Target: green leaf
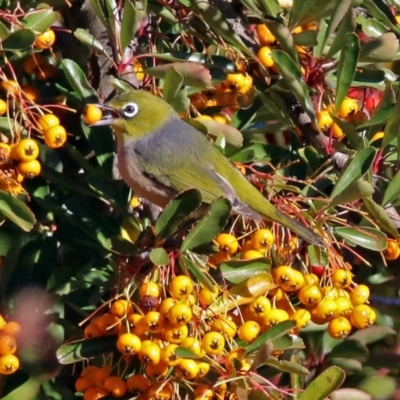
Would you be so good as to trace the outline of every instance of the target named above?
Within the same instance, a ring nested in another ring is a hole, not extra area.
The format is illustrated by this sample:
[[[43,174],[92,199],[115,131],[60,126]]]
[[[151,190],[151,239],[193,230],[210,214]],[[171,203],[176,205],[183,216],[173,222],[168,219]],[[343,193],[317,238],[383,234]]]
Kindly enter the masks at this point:
[[[323,49],[327,41],[332,35],[336,30],[338,26],[342,21],[345,17],[349,10],[351,6],[352,0],[343,0],[341,1],[337,1],[334,9],[329,19],[328,25],[323,38],[322,43],[320,43],[321,50]],[[319,56],[321,54],[315,54],[315,56]]]
[[[215,287],[214,283],[213,283],[207,275],[203,272],[201,268],[197,265],[189,258],[183,255],[179,259],[184,261],[183,262],[190,273],[194,278],[193,280],[198,283],[210,290],[212,292],[214,291]]]
[[[269,20],[265,22],[267,26],[271,32],[276,38],[278,42],[281,46],[284,52],[287,53],[294,62],[298,64],[298,55],[295,46],[294,38],[289,28],[281,23],[274,21]]]
[[[386,4],[381,0],[363,0],[363,5],[371,14],[374,17],[385,24],[389,26],[391,30],[392,30],[398,34],[399,32],[396,19],[395,19],[393,14],[387,4]]]
[[[324,400],[328,396],[335,390],[339,388],[342,384],[345,378],[345,374],[343,370],[335,366],[331,366],[313,380],[310,383],[306,389],[298,398],[300,400]]]
[[[307,248],[308,255],[310,260],[310,265],[313,266],[321,266],[325,267],[329,265],[329,258],[326,249],[313,245],[309,245]]]
[[[355,12],[351,6],[347,12],[340,24],[332,43],[327,53],[327,57],[332,57],[339,51],[343,48],[343,44],[345,40],[345,38],[350,32],[354,32],[356,25],[356,19]]]
[[[372,147],[368,147],[364,149],[359,151],[350,162],[343,170],[331,194],[331,198],[333,199],[341,192],[345,190],[348,186],[364,176],[368,172],[372,165],[375,157],[375,149]]]
[[[8,36],[9,38],[10,33],[9,29],[0,21],[0,39],[4,41]]]
[[[283,360],[281,361],[274,357],[270,357],[266,360],[265,365],[272,367],[282,372],[294,373],[306,376],[310,374],[310,371],[306,368],[300,364],[292,362],[287,360]]]
[[[140,4],[140,2],[135,3],[130,0],[125,0],[124,5],[121,23],[120,36],[120,40],[121,48],[122,52],[129,46],[134,37],[137,28],[137,24],[139,16],[137,11],[134,4]]]
[[[101,42],[94,38],[94,36],[92,35],[87,31],[81,28],[79,28],[74,31],[74,36],[80,41],[91,49],[101,54],[109,59],[111,59],[108,53],[104,47]]]
[[[168,255],[164,248],[158,247],[159,248],[154,248],[150,251],[149,256],[150,261],[154,264],[158,266],[164,266],[169,264],[170,260]]]
[[[379,230],[374,228],[368,227],[333,227],[333,233],[349,241],[354,244],[371,250],[378,251],[383,251],[387,246],[387,239],[386,235]]]
[[[149,75],[154,76],[161,79],[166,78],[168,73],[170,69],[174,69],[179,75],[179,81],[177,78],[178,84],[182,78],[182,82],[180,85],[184,84],[185,85],[202,89],[208,89],[212,88],[212,78],[209,69],[205,66],[201,64],[193,62],[174,62],[174,63],[158,65],[158,66],[146,69],[145,73]],[[174,90],[179,90],[180,86],[179,88]],[[165,88],[165,82],[164,85]],[[165,92],[164,95],[165,98]]]
[[[395,57],[398,51],[399,47],[399,41],[396,36],[393,32],[388,32],[383,34],[377,38],[373,39],[362,45],[360,52],[359,58],[360,62],[366,62],[375,63],[379,62],[392,61]]]
[[[363,130],[369,127],[377,125],[382,125],[387,123],[388,119],[393,116],[393,112],[396,101],[395,93],[390,83],[388,83],[386,87],[382,98],[379,102],[378,106],[371,118],[371,119],[367,121],[358,127],[359,129]],[[389,142],[384,145],[386,146]]]
[[[224,279],[233,284],[238,284],[243,281],[262,272],[270,272],[271,267],[271,263],[264,258],[259,259],[240,261],[235,261],[225,262],[218,266],[220,270]]]
[[[28,233],[33,227],[36,221],[34,215],[30,209],[25,203],[11,195],[11,194],[4,191],[0,190],[0,211],[3,215],[9,219],[22,229]]]
[[[304,110],[310,118],[313,123],[317,125],[314,109],[309,94],[308,87],[302,77],[299,65],[294,62],[289,55],[279,50],[273,50],[272,57],[288,88],[293,94],[299,102]]]
[[[225,198],[217,198],[210,206],[207,213],[187,235],[180,248],[182,252],[212,241],[223,229],[227,223],[232,209],[231,203]]]
[[[265,332],[258,337],[255,341],[246,348],[245,355],[253,353],[256,351],[268,341],[273,341],[289,333],[293,329],[297,322],[291,321],[283,321],[278,324],[273,326]]]
[[[333,198],[327,207],[330,208],[334,208],[339,205],[344,204],[350,203],[356,200],[359,200],[372,195],[375,190],[373,186],[368,182],[364,180],[360,179],[352,183],[348,186],[341,192],[337,194],[335,198]]]
[[[185,358],[197,360],[201,359],[202,358],[194,353],[194,352],[187,348],[182,347],[178,347],[175,351],[176,356],[180,358]]]
[[[115,351],[116,341],[117,340],[116,336],[110,336],[106,337],[102,337],[87,339],[71,342],[64,344],[58,348],[56,355],[59,363],[63,365],[70,364],[80,361],[84,361],[91,358],[107,353]]]
[[[337,390],[331,394],[331,400],[372,400],[372,397],[368,394],[358,389],[344,388],[345,389],[341,389]]]
[[[304,377],[300,374],[294,373],[290,373],[290,378],[291,388],[294,392],[294,393],[302,391],[304,387],[304,381],[305,381]],[[296,355],[291,355],[290,361],[297,364],[301,365],[301,361],[299,357]],[[298,397],[295,395],[294,400]]]
[[[388,204],[399,198],[400,194],[400,171],[391,179],[389,184],[385,191],[383,199],[381,204],[383,207]]]
[[[195,189],[191,189],[178,194],[175,198],[171,200],[160,215],[155,225],[156,240],[159,241],[168,238],[173,234],[180,223],[201,205],[202,199],[200,192]]]
[[[25,27],[25,28],[30,29],[36,33],[40,34],[50,28],[53,24],[59,20],[60,16],[59,12],[55,12],[50,8],[43,9],[38,9],[28,15],[21,21]]]
[[[366,208],[377,224],[386,232],[390,234],[397,239],[398,235],[397,229],[393,221],[385,209],[373,201],[372,197],[367,197],[363,199],[363,203]]]
[[[365,361],[368,357],[369,351],[365,344],[360,341],[352,339],[347,339],[335,346],[330,352],[327,356],[328,359],[337,358],[342,358],[355,359],[359,361]]]
[[[174,67],[170,67],[167,71],[164,82],[163,91],[164,100],[170,104],[175,110],[178,113],[186,112],[190,105],[190,101],[186,94],[186,90],[182,89],[183,82],[183,78],[181,74],[177,71],[176,71]]]
[[[392,328],[388,326],[373,325],[367,328],[368,329],[359,330],[354,333],[350,336],[349,335],[349,340],[355,340],[360,342],[365,345],[368,345],[382,340],[390,336],[396,336],[397,332]]]
[[[79,65],[73,61],[68,59],[63,59],[60,63],[60,67],[73,90],[81,99],[89,103],[97,101],[97,97],[96,92],[92,87],[88,81],[86,75]]]
[[[265,162],[270,161],[276,161],[291,160],[291,152],[288,150],[276,145],[272,145],[261,143],[254,143],[245,147],[244,147],[236,153],[229,159],[234,162],[247,163],[262,160]]]
[[[312,8],[317,2],[317,0],[305,0],[303,1],[294,1],[292,6],[291,8],[289,20],[289,26],[293,28],[299,25],[301,21],[304,17]]]
[[[278,0],[259,0],[258,3],[264,10],[266,14],[272,16],[272,17],[276,17],[281,11],[280,5]]]
[[[220,36],[228,43],[234,46],[238,50],[249,56],[254,56],[253,52],[244,44],[240,36],[235,32],[233,30],[227,22],[224,17],[220,10],[207,0],[189,0],[192,6],[194,11],[206,22],[214,33]]]
[[[335,109],[338,110],[343,101],[347,94],[355,75],[359,54],[359,41],[358,36],[354,33],[350,33],[345,36],[345,41],[340,56],[337,72],[337,85],[336,92]]]
[[[370,394],[373,399],[395,399],[398,388],[398,384],[395,378],[388,375],[384,375],[376,374],[377,375],[368,376],[361,382],[358,384],[358,388]]]
[[[24,50],[32,46],[36,38],[35,34],[32,30],[28,29],[20,29],[10,34],[6,39],[2,41],[1,45],[3,50],[11,50],[9,51],[18,50]]]
[[[329,359],[329,364],[331,364],[337,366],[341,368],[348,374],[353,374],[358,373],[362,371],[362,363],[359,361],[355,359],[347,358],[333,358],[333,357]]]
[[[225,124],[215,121],[202,120],[200,121],[190,118],[192,119],[184,120],[197,129],[203,132],[216,138],[223,137],[227,144],[238,148],[242,147],[243,143],[243,137],[242,133],[231,125]]]
[[[386,125],[384,131],[384,135],[382,143],[382,148],[385,147],[394,140],[398,138],[400,130],[400,90],[397,95],[396,102],[393,110],[391,114],[386,122]]]

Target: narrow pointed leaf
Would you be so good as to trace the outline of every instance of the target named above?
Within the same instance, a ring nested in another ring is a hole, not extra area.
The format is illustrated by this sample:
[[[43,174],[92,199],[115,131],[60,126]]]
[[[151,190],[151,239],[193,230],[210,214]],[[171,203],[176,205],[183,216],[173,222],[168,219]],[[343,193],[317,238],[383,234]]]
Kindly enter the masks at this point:
[[[202,199],[200,192],[194,189],[190,190],[186,191],[179,194],[172,200],[167,205],[159,217],[155,225],[155,232],[157,241],[168,238],[173,234],[180,223],[201,205]]]
[[[352,243],[371,250],[378,251],[383,251],[387,246],[387,239],[386,235],[379,230],[374,228],[366,227],[338,227],[333,229],[333,233],[345,239],[350,241]]]
[[[59,347],[56,354],[58,360],[60,364],[64,365],[86,360],[103,354],[115,351],[116,341],[117,340],[116,336],[109,336],[107,337],[101,337],[90,339],[81,340],[73,342],[67,343]]]
[[[214,283],[211,280],[203,271],[199,266],[194,263],[191,259],[183,255],[182,255],[180,259],[181,260],[183,260],[183,262],[190,274],[194,279],[193,280],[211,291],[213,291],[215,287]]]
[[[332,393],[332,392],[340,387],[344,381],[345,377],[345,373],[340,367],[332,366],[326,370],[312,381],[303,393],[299,396],[298,400],[323,400]]]
[[[271,264],[264,258],[259,259],[242,261],[233,261],[222,263],[219,267],[223,277],[229,282],[232,283],[237,284],[259,273],[264,272],[270,272]]]
[[[339,26],[330,48],[328,51],[327,56],[330,57],[334,56],[338,52],[343,48],[343,44],[346,36],[349,32],[354,32],[356,25],[356,17],[355,12],[351,6],[347,12]]]
[[[363,201],[366,208],[373,218],[383,230],[391,235],[397,239],[398,234],[397,229],[393,221],[385,209],[373,201],[372,197],[366,197]]]
[[[302,77],[299,65],[287,54],[279,50],[273,50],[272,56],[284,80],[288,87],[299,102],[313,123],[317,124],[314,109],[309,94],[308,87]]]
[[[13,222],[22,229],[27,232],[31,230],[35,222],[35,217],[31,210],[25,203],[11,195],[10,193],[0,190],[0,214],[2,214]]]
[[[223,229],[228,221],[232,207],[230,201],[224,198],[217,198],[211,205],[207,213],[189,233],[183,242],[180,249],[182,252],[212,241]]]
[[[326,42],[331,36],[335,31],[340,23],[344,18],[348,11],[351,6],[351,0],[344,0],[340,1],[337,1],[334,9],[329,19],[328,25],[322,42],[321,47],[323,49]]]
[[[400,130],[400,91],[397,96],[396,103],[392,112],[386,124],[384,131],[384,135],[382,143],[382,147],[385,147],[395,139],[398,138]]]
[[[90,48],[95,51],[103,55],[108,58],[110,58],[109,54],[108,53],[105,49],[102,43],[96,39],[87,31],[81,28],[78,28],[78,29],[74,31],[74,35],[77,39]]]
[[[382,206],[384,206],[398,199],[400,195],[400,171],[391,179],[389,184],[385,191],[383,200],[382,201]]]
[[[126,0],[124,4],[123,13],[121,22],[120,39],[121,46],[121,50],[124,51],[131,42],[134,37],[137,28],[138,14],[137,10],[135,8],[135,3],[132,2],[132,0]],[[138,1],[136,4],[140,4]]]
[[[253,343],[249,345],[246,349],[245,355],[250,354],[258,350],[264,344],[269,341],[273,341],[289,333],[293,329],[296,324],[294,321],[285,321],[273,326],[269,330],[265,332],[256,339]]]
[[[373,186],[368,182],[360,179],[352,183],[348,186],[341,192],[336,195],[328,205],[329,208],[334,208],[339,205],[353,202],[353,201],[362,199],[369,196],[372,196],[375,190]]]
[[[357,66],[358,59],[359,55],[359,41],[358,36],[354,33],[350,33],[345,36],[345,42],[342,50],[340,56],[337,73],[337,92],[336,94],[335,107],[337,111],[346,96],[349,89],[354,78]]]
[[[331,194],[331,198],[333,199],[340,193],[345,190],[348,186],[364,176],[368,172],[372,165],[375,157],[375,149],[371,147],[367,147],[357,153],[347,166],[343,170]]]

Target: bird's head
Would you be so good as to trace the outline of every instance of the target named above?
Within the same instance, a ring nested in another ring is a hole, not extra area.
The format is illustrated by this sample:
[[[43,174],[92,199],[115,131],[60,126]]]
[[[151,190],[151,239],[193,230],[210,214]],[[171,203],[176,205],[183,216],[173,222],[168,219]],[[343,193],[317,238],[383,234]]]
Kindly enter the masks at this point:
[[[105,105],[101,104],[96,105],[103,110],[103,117],[91,126],[109,125],[113,127],[118,138],[125,139],[139,139],[160,129],[172,118],[176,115],[174,109],[162,99],[146,91],[131,90],[115,97]]]

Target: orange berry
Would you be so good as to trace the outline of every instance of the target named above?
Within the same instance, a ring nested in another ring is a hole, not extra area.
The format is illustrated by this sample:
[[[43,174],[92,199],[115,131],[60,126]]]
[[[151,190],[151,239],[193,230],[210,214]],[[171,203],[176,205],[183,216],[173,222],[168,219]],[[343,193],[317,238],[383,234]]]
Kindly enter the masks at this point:
[[[105,335],[113,335],[117,334],[121,326],[121,322],[119,318],[116,316],[110,313],[106,313],[94,319],[94,322],[101,333]]]
[[[66,131],[64,127],[60,125],[56,126],[54,126],[44,131],[44,138],[45,144],[50,148],[54,148],[52,149],[58,148],[64,145],[67,139],[67,135]]]
[[[7,112],[8,106],[7,102],[2,99],[0,99],[0,115],[4,115]]]
[[[14,373],[19,367],[19,361],[17,357],[11,354],[9,355],[1,356],[0,359],[0,374],[5,375],[9,375]]]
[[[17,344],[15,339],[14,337],[10,335],[3,334],[1,335],[0,336],[0,356],[4,356],[12,354],[14,354],[17,348]]]
[[[36,141],[32,139],[28,138],[25,138],[20,141],[16,146],[14,151],[12,155],[18,160],[23,161],[29,161],[37,159],[37,158],[39,154],[39,147]]]
[[[83,122],[88,125],[91,125],[97,123],[102,117],[102,111],[97,105],[93,104],[88,104],[85,108],[82,115]]]
[[[260,62],[265,68],[269,68],[274,67],[275,63],[272,57],[272,51],[271,47],[267,46],[262,46],[258,51],[256,56]]]
[[[23,68],[24,72],[28,74],[32,74],[35,73],[38,68],[48,62],[47,61],[46,58],[41,55],[42,54],[35,53],[26,57],[23,62]]]
[[[41,171],[41,165],[39,161],[34,159],[35,160],[26,161],[22,161],[18,163],[17,167],[18,173],[27,178],[31,178],[35,177],[39,175]]]
[[[41,116],[38,118],[37,123],[39,127],[42,131],[45,131],[55,126],[56,126],[60,125],[60,121],[58,117],[53,114],[45,114]]]
[[[269,45],[275,42],[276,38],[265,24],[259,24],[257,25],[256,26],[256,32],[261,46],[268,45]]]
[[[55,35],[54,31],[50,29],[49,29],[44,32],[36,37],[36,39],[34,43],[34,46],[42,50],[50,48],[54,43],[56,38]]]
[[[19,92],[20,88],[18,82],[15,81],[10,79],[11,80],[5,80],[1,81],[0,85],[3,90],[10,94],[15,95]]]
[[[103,385],[103,388],[110,392],[110,394],[114,397],[121,397],[125,395],[127,390],[127,386],[124,380],[119,377],[115,376],[109,376],[105,381]]]
[[[398,244],[396,240],[389,238],[387,242],[387,247],[384,251],[383,254],[386,260],[391,261],[395,260],[399,257],[400,253],[400,249]]]
[[[83,398],[83,400],[97,400],[103,397],[107,396],[107,392],[105,389],[97,387],[91,387],[85,391]]]
[[[120,318],[121,318],[134,312],[132,303],[128,301],[123,299],[118,299],[120,300],[117,300],[112,304],[110,312]]]
[[[220,251],[223,251],[230,255],[232,255],[237,251],[239,244],[235,236],[231,234],[226,233],[222,233],[217,236],[215,240],[217,242]]]
[[[18,336],[18,335],[21,331],[21,327],[19,323],[14,321],[10,321],[5,325],[1,331],[2,334],[5,334],[13,336]]]

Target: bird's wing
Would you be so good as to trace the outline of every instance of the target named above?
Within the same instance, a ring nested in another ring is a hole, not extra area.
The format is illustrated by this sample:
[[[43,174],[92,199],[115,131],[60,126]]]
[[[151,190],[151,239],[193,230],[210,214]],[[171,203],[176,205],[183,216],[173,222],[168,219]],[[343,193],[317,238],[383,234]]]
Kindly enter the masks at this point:
[[[208,168],[193,168],[195,169],[182,168],[166,171],[164,171],[164,175],[154,176],[154,178],[164,185],[172,187],[175,191],[179,192],[194,188],[200,190],[204,202],[210,203],[218,197],[226,197],[232,204],[233,210],[237,213],[251,218],[255,220],[261,220],[261,216],[246,205],[246,204],[239,200],[234,189],[226,179],[214,171],[212,167]]]

